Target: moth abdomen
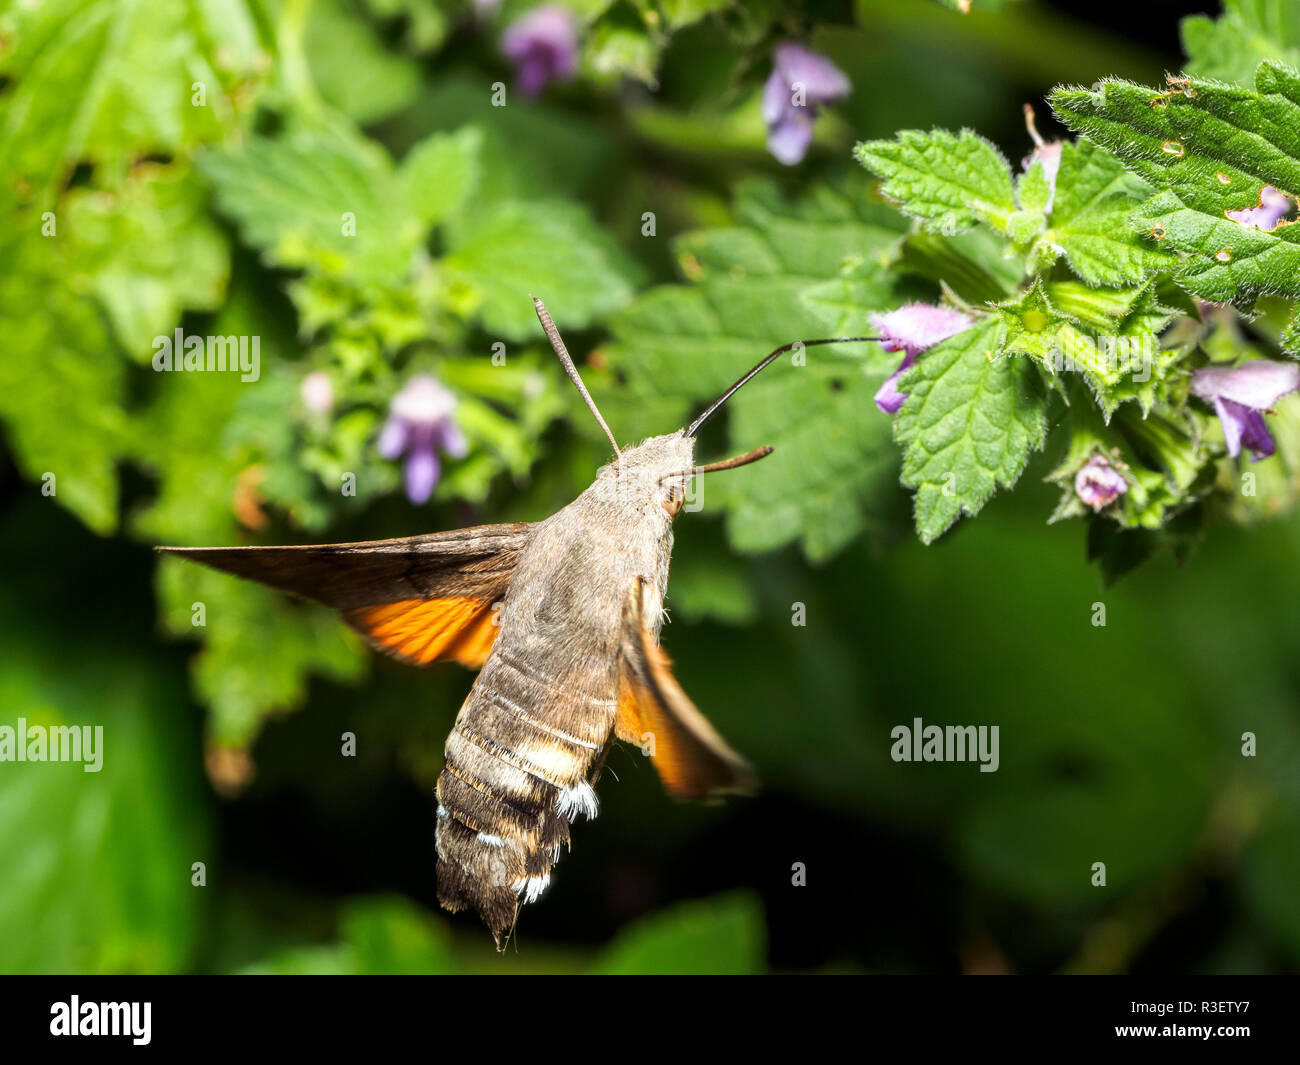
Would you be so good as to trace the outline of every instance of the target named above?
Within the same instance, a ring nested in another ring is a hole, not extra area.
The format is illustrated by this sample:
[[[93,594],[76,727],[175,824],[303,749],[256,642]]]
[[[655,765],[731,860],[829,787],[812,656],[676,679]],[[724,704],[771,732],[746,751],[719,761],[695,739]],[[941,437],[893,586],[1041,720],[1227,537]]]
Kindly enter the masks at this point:
[[[496,939],[513,926],[518,910],[518,895],[510,886],[510,877],[506,867],[499,858],[491,855],[475,833],[449,816],[443,817],[440,810],[437,843],[438,857],[436,871],[438,900],[444,908],[454,913],[467,908],[477,911]]]
[[[565,727],[546,721],[546,711],[531,711],[533,704],[555,710],[555,690],[507,664],[489,660],[462,708],[445,747],[445,765],[439,777],[438,872],[440,902],[450,910],[476,908],[498,940],[513,925],[520,903],[535,901],[549,884],[552,867],[570,841],[570,822],[581,813],[594,816],[597,801],[587,777],[600,745],[585,736],[612,729],[612,720],[603,700],[571,699],[586,712]]]

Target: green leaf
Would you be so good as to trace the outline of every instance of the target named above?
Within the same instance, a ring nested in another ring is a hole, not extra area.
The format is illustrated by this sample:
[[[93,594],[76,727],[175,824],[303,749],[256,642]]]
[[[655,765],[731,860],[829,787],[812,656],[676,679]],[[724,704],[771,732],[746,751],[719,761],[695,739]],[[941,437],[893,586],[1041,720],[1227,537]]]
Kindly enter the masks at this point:
[[[0,103],[0,157],[12,183],[19,179],[37,193],[56,194],[71,167],[82,161],[118,160],[146,153],[181,154],[200,144],[219,139],[248,120],[257,93],[248,91],[269,64],[256,17],[243,0],[180,0],[162,5],[130,0],[50,0],[44,3],[7,5],[3,35],[13,46],[0,52],[0,72],[10,83]],[[195,84],[204,86],[203,105],[194,104]]]
[[[521,106],[494,107],[478,72],[452,69],[426,84],[418,106],[432,129],[454,129],[465,123],[475,124],[484,134],[479,183],[474,202],[493,203],[509,199],[542,199],[558,197],[593,201],[607,189],[611,174],[624,174],[629,160],[616,139],[608,137],[602,127],[577,111]]]
[[[738,193],[735,212],[744,225],[696,232],[673,245],[684,273],[696,283],[652,288],[615,319],[617,342],[604,352],[628,382],[623,390],[596,386],[597,399],[620,438],[633,439],[683,426],[691,409],[714,397],[768,351],[797,339],[864,333],[869,311],[885,310],[899,302],[883,269],[902,237],[906,221],[866,197],[866,176],[856,175],[842,188],[820,187],[798,200],[787,200],[769,183],[746,184]],[[743,472],[701,480],[705,510],[725,507],[730,544],[743,551],[766,551],[799,539],[810,558],[827,558],[865,528],[880,532],[893,516],[895,454],[888,419],[875,408],[872,395],[900,358],[845,345],[807,348],[798,360],[788,354],[740,391],[727,405],[731,454],[765,443],[776,447],[773,455]]]
[[[204,796],[190,767],[196,759],[184,692],[166,680],[169,671],[121,653],[133,650],[100,635],[80,642],[75,669],[69,669],[65,653],[69,631],[66,617],[47,623],[35,611],[6,608],[0,624],[0,654],[7,665],[0,678],[7,729],[23,718],[29,727],[100,728],[98,772],[79,762],[5,763],[0,774],[0,859],[6,871],[6,890],[0,898],[0,970],[29,973],[170,973],[189,967],[198,936],[201,890],[191,886],[191,862],[204,861],[211,877],[217,855],[210,847],[203,813]]]
[[[148,542],[172,544],[217,544],[235,541],[239,532],[232,505],[240,471],[262,457],[241,444],[231,446],[224,431],[248,385],[241,383],[237,374],[161,373],[156,392],[150,404],[135,417],[139,430],[133,446],[137,458],[159,481],[159,493],[150,505],[133,515],[131,530]]]
[[[312,79],[323,99],[359,124],[371,124],[404,110],[416,99],[420,91],[421,73],[418,63],[412,58],[391,50],[371,22],[357,13],[345,0],[314,0],[307,22],[303,45]]]
[[[1047,286],[1037,278],[1029,289],[1015,298],[997,305],[995,312],[1002,328],[1001,353],[1034,358],[1055,373],[1057,359],[1064,362],[1064,357],[1076,358],[1083,354],[1091,339],[1080,330],[1078,320],[1057,310],[1048,295]]]
[[[1045,399],[1037,370],[1028,359],[996,356],[1000,326],[991,317],[923,353],[898,386],[909,395],[895,419],[895,435],[904,448],[902,483],[917,490],[914,514],[918,535],[927,544],[936,539],[963,514],[975,515],[998,488],[1013,486],[1033,451],[1042,446],[1045,434]]]
[[[1284,352],[1293,357],[1300,357],[1300,306],[1297,306],[1279,340],[1279,344]]]
[[[1171,79],[1169,91],[1161,92],[1127,82],[1107,81],[1098,90],[1058,89],[1051,98],[1058,115],[1070,127],[1112,150],[1159,191],[1137,211],[1134,224],[1185,256],[1178,278],[1192,292],[1212,301],[1245,303],[1266,291],[1300,296],[1300,226],[1282,224],[1269,233],[1229,218],[1227,213],[1257,206],[1264,185],[1286,190],[1300,188],[1300,74],[1265,62],[1258,70],[1255,90],[1198,79]]]
[[[1260,61],[1273,60],[1295,67],[1300,66],[1300,9],[1290,0],[1224,0],[1224,13],[1215,21],[1204,15],[1189,16],[1181,22],[1181,33],[1185,51],[1189,58],[1188,71],[1196,76],[1250,85]]]
[[[1151,237],[1136,231],[1130,220],[1153,189],[1127,170],[1114,154],[1089,141],[1064,142],[1049,227],[1038,241],[1034,251],[1040,261],[1049,262],[1062,253],[1077,276],[1092,285],[1114,285],[1139,282],[1153,271],[1171,267],[1176,257]]]
[[[1122,401],[1135,398],[1148,412],[1162,393],[1166,374],[1181,353],[1161,350],[1157,335],[1173,315],[1157,303],[1152,285],[1127,289],[1094,288],[1077,281],[1044,282],[1039,278],[1026,292],[995,307],[1003,328],[1001,352],[1035,358],[1052,375],[1067,371],[1082,374],[1107,419]]]
[[[238,150],[212,154],[202,164],[214,184],[218,206],[238,223],[243,240],[262,251],[264,259],[273,265],[301,269],[309,266],[369,282],[394,282],[406,274],[427,230],[408,209],[404,188],[398,184],[391,161],[382,147],[340,124],[301,127],[280,138],[252,137]]]
[[[1008,255],[1005,240],[986,229],[975,229],[962,234],[946,236],[921,230],[909,234],[900,249],[894,270],[917,275],[946,286],[962,299],[973,304],[996,302],[1014,293],[1025,276],[1022,256]]]
[[[50,241],[29,230],[0,245],[0,331],[15,354],[0,360],[0,417],[6,422],[8,442],[21,473],[98,533],[112,532],[117,522],[117,458],[124,452],[130,433],[125,411],[125,365],[113,352],[113,340],[102,317],[91,301],[68,287],[69,273],[58,256],[51,254]]]
[[[403,19],[405,23],[404,43],[412,51],[417,53],[433,51],[442,45],[451,27],[451,21],[443,8],[453,4],[447,0],[364,0],[365,6],[376,16],[382,19]]]
[[[1141,418],[1127,410],[1111,421],[1107,411],[1105,420],[1078,387],[1071,389],[1066,431],[1070,442],[1066,457],[1047,479],[1061,485],[1062,495],[1050,522],[1091,513],[1074,491],[1075,474],[1094,453],[1100,453],[1124,478],[1128,489],[1098,514],[1126,528],[1157,530],[1201,493],[1192,491],[1206,455],[1184,430],[1145,407]],[[1103,570],[1111,580],[1158,546],[1158,540],[1115,536],[1109,531],[1097,529],[1095,520],[1089,534],[1094,556],[1103,559]]]
[[[894,279],[874,264],[864,264],[857,268],[847,270],[840,278],[807,287],[800,292],[799,297],[801,304],[823,321],[828,334],[843,336],[854,335],[862,330],[862,308],[887,306],[895,298]]]
[[[122,349],[137,362],[148,362],[155,350],[154,337],[170,334],[184,310],[215,311],[227,293],[230,255],[225,234],[207,212],[207,189],[194,171],[184,166],[138,166],[116,192],[76,189],[69,194],[62,212],[67,237],[63,252],[71,272],[70,283],[92,292],[108,316]]]
[[[667,25],[670,29],[677,30],[692,24],[707,16],[723,11],[732,5],[732,0],[661,0],[658,6],[662,11]]]
[[[923,220],[928,227],[942,233],[956,233],[981,222],[1005,233],[1017,206],[1008,162],[993,144],[967,129],[956,136],[942,129],[928,133],[905,129],[895,139],[859,143],[855,148],[857,161],[884,179],[882,192],[899,203],[903,212]]]
[[[629,261],[583,207],[562,200],[525,202],[507,201],[476,213],[470,222],[457,226],[448,243],[448,253],[441,263],[445,282],[457,305],[478,316],[487,331],[513,341],[537,337],[539,328],[530,295],[543,298],[557,325],[583,329],[622,306],[631,298],[634,271]]]
[[[613,85],[624,77],[634,78],[651,89],[659,88],[656,76],[663,37],[656,38],[647,33],[639,19],[633,16],[621,23],[610,20],[601,20],[590,32],[583,47],[583,64],[594,76],[597,81]]]
[[[398,177],[408,209],[426,225],[437,224],[460,208],[477,184],[480,172],[479,156],[482,143],[482,132],[475,127],[466,127],[456,133],[432,135],[412,148],[399,167]]]
[[[378,897],[352,901],[345,906],[340,919],[341,934],[339,943],[289,949],[241,970],[244,974],[267,975],[418,975],[455,973],[462,970],[451,949],[450,938],[444,925],[407,899]]]
[[[727,536],[735,549],[750,552],[770,551],[799,538],[809,559],[822,560],[841,550],[864,528],[882,538],[889,532],[898,455],[890,444],[889,421],[874,405],[873,395],[892,366],[848,354],[826,358],[811,356],[807,367],[788,367],[784,381],[777,375],[756,379],[730,402],[732,451],[770,442],[777,450],[747,477],[736,477],[707,488],[706,507],[717,501],[727,508]]]
[[[1024,210],[1044,215],[1049,211],[1053,198],[1053,188],[1047,178],[1045,168],[1041,160],[1035,160],[1016,182],[1017,197]]]
[[[766,946],[762,908],[758,899],[748,893],[737,893],[709,899],[684,903],[641,920],[621,931],[596,962],[591,972],[602,975],[651,974],[659,975],[754,974],[765,971]]]
[[[228,271],[226,239],[204,210],[206,194],[190,170],[189,155],[202,144],[231,136],[248,121],[268,58],[255,21],[243,0],[183,0],[159,10],[133,0],[52,0],[48,3],[9,5],[0,20],[0,195],[9,223],[0,256],[0,328],[19,356],[1,361],[0,408],[17,464],[30,480],[53,476],[43,487],[96,531],[111,532],[117,521],[117,461],[127,450],[132,430],[124,409],[126,377],[121,351],[141,360],[152,354],[152,337],[171,331],[184,309],[213,310],[224,295]],[[139,161],[150,153],[174,157],[171,165]],[[68,182],[74,165],[82,168],[75,182]]]

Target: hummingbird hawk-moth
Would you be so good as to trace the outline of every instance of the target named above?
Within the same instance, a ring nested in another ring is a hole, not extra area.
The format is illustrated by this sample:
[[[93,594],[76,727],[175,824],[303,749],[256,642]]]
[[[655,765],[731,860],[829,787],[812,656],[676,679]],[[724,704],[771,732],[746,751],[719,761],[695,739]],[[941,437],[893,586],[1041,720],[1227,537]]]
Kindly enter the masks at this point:
[[[622,450],[590,396],[541,300],[534,300],[539,320],[562,365],[613,446],[614,458],[574,502],[540,522],[489,525],[380,541],[322,545],[158,549],[334,607],[377,649],[415,665],[450,659],[480,671],[446,741],[444,766],[437,781],[437,895],[446,910],[475,909],[498,941],[514,926],[521,903],[534,902],[545,889],[576,817],[597,812],[594,784],[615,738],[643,748],[670,795],[689,799],[749,790],[755,782],[751,768],[713,728],[680,687],[659,644],[672,544],[672,527],[692,475],[737,467],[767,456],[770,446],[705,466],[694,465],[695,432],[733,393],[780,355],[799,346],[875,338],[840,338],[797,342],[775,350],[726,391],[687,427]]]

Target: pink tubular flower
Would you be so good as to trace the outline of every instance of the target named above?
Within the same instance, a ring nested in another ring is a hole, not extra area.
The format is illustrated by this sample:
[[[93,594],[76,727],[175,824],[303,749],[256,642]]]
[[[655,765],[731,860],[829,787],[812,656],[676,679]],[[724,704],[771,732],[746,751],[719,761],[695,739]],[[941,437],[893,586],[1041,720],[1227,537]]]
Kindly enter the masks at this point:
[[[1042,162],[1044,175],[1050,190],[1047,208],[1049,212],[1054,202],[1057,177],[1061,163],[1063,146],[1061,141],[1045,141],[1037,130],[1034,109],[1027,103],[1024,107],[1026,127],[1035,146],[1033,152],[1022,161],[1022,169],[1028,171],[1035,162]]]
[[[430,498],[440,474],[439,449],[454,458],[463,458],[469,448],[453,419],[456,402],[454,395],[431,376],[421,375],[413,378],[391,401],[389,417],[379,436],[377,449],[384,458],[395,459],[405,452],[404,478],[407,495],[413,504],[422,504]]]
[[[514,21],[504,32],[501,43],[502,53],[514,63],[518,88],[526,96],[537,96],[552,80],[567,80],[576,72],[578,55],[578,26],[576,18],[568,8],[557,3],[535,8]]]
[[[1276,444],[1263,419],[1263,413],[1280,398],[1300,388],[1300,364],[1258,360],[1235,366],[1210,366],[1193,372],[1190,391],[1213,405],[1222,425],[1229,456],[1237,457],[1243,446],[1251,452],[1255,461],[1274,454]]]
[[[333,386],[328,374],[323,371],[314,371],[305,375],[300,384],[300,398],[307,409],[318,414],[327,414],[332,410],[334,403],[334,395]]]
[[[1099,511],[1128,490],[1127,481],[1101,452],[1094,452],[1076,474],[1074,482],[1075,491],[1081,501],[1095,511]]]
[[[802,160],[811,143],[814,124],[821,105],[847,97],[851,89],[849,79],[827,58],[791,40],[777,46],[773,53],[774,67],[764,87],[762,102],[763,117],[768,130],[768,148],[772,155],[784,165],[794,165]]]
[[[1049,212],[1054,202],[1056,183],[1062,156],[1062,142],[1055,142],[1044,142],[1036,147],[1031,155],[1026,158],[1023,163],[1023,167],[1026,171],[1036,162],[1041,162],[1046,180],[1051,191],[1048,203]]]
[[[874,397],[877,406],[882,412],[892,415],[900,409],[908,394],[898,391],[897,382],[903,372],[915,363],[917,356],[926,349],[968,328],[973,322],[969,316],[957,310],[920,303],[912,303],[886,313],[870,315],[870,321],[880,335],[882,347],[887,351],[904,350],[905,356],[899,367],[882,385]]]
[[[1263,187],[1260,194],[1260,202],[1258,206],[1234,211],[1226,211],[1226,217],[1230,220],[1266,231],[1270,231],[1276,228],[1293,206],[1293,199],[1269,184]]]

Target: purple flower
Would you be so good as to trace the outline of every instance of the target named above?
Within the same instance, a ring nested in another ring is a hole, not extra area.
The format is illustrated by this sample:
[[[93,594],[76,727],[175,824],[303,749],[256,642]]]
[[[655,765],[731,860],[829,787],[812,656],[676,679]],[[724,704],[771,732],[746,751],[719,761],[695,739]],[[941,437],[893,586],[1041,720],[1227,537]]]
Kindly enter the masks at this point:
[[[762,102],[762,114],[768,130],[768,148],[772,155],[784,165],[794,165],[802,160],[812,140],[813,126],[821,105],[844,98],[852,90],[849,80],[827,57],[811,51],[791,40],[777,46],[773,54],[774,68],[765,85]]]
[[[564,6],[552,4],[536,8],[521,16],[504,31],[501,44],[503,54],[514,63],[518,88],[526,96],[536,96],[551,80],[568,80],[577,70],[578,26],[575,16]]]
[[[314,371],[305,375],[300,384],[300,397],[304,405],[308,410],[318,414],[327,414],[332,410],[334,403],[334,395],[333,386],[328,374],[323,371]]]
[[[440,475],[439,449],[456,459],[463,457],[469,449],[452,416],[457,404],[455,396],[430,375],[413,377],[391,402],[389,417],[379,436],[376,448],[384,458],[395,459],[405,452],[404,478],[407,495],[413,504],[421,504],[429,499]]]
[[[972,323],[972,319],[961,311],[919,303],[912,303],[886,313],[870,315],[870,321],[880,336],[882,347],[887,351],[903,350],[906,354],[899,367],[883,384],[873,399],[882,412],[892,415],[900,409],[908,394],[898,391],[897,383],[902,373],[915,363],[917,356],[926,349],[968,328]]]
[[[1237,367],[1211,366],[1195,371],[1191,383],[1192,393],[1213,404],[1222,426],[1229,455],[1236,458],[1244,445],[1256,461],[1275,453],[1275,442],[1263,419],[1263,413],[1281,397],[1300,388],[1300,365],[1263,360],[1245,362]]]
[[[1115,500],[1118,496],[1127,492],[1128,486],[1122,474],[1113,467],[1105,455],[1095,451],[1078,471],[1075,476],[1074,485],[1075,491],[1081,501],[1097,512]]]
[[[1269,184],[1261,189],[1259,206],[1226,212],[1226,217],[1231,220],[1266,231],[1274,230],[1292,208],[1293,202],[1291,198]]]

